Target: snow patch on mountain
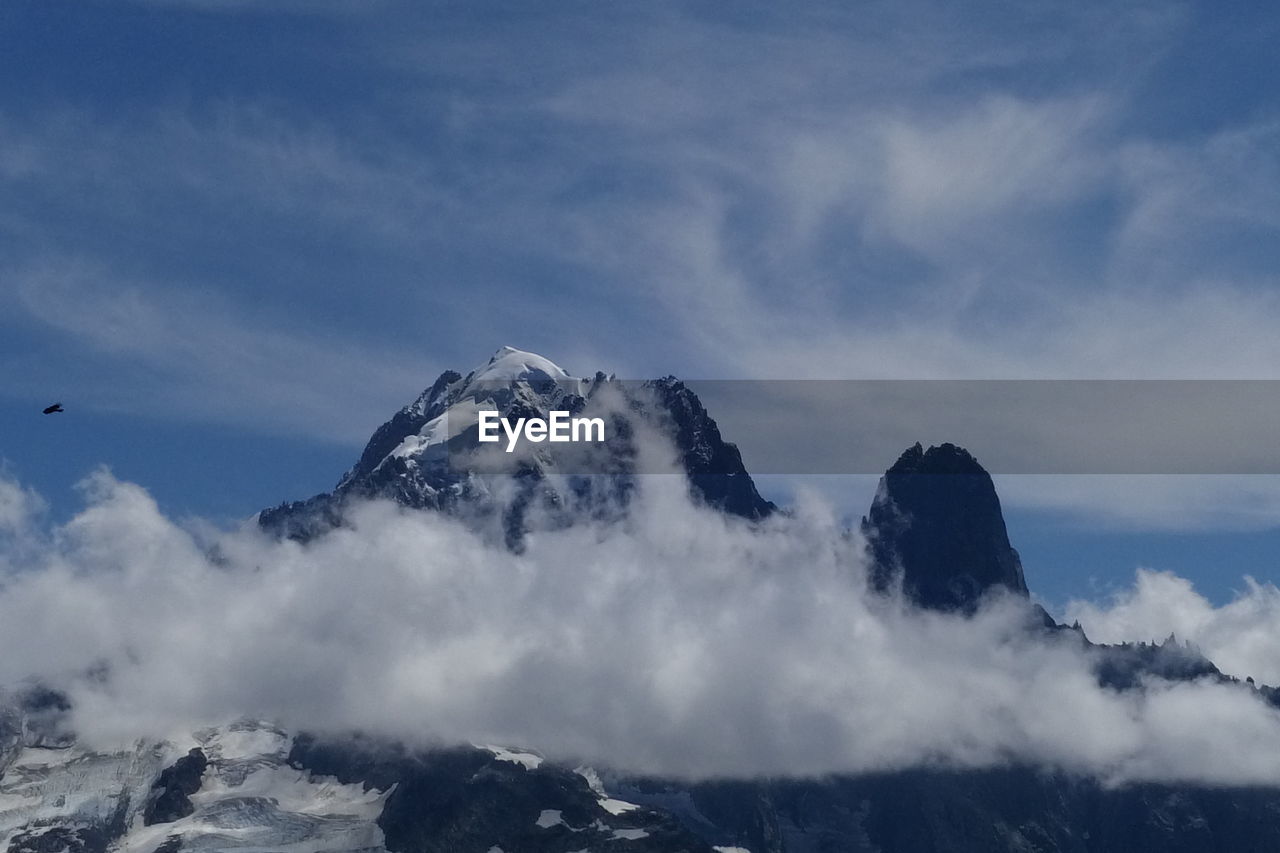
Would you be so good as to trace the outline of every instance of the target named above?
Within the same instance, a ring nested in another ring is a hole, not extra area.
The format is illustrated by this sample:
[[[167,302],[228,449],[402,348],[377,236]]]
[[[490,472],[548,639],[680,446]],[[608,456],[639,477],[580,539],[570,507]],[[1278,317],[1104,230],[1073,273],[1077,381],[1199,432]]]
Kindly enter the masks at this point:
[[[64,748],[24,747],[0,776],[0,849],[62,849],[67,845],[88,847],[86,838],[100,839],[122,853],[148,853],[173,847],[175,837],[183,850],[269,850],[284,853],[384,853],[383,834],[376,822],[390,793],[311,774],[287,764],[291,738],[276,727],[259,722],[240,722],[196,732],[191,739],[209,759],[198,791],[190,796],[193,813],[173,821],[147,825],[144,813],[163,769],[191,745],[166,742],[140,742],[118,750],[90,751],[74,745]]]
[[[195,738],[207,756],[212,760],[219,760],[224,762],[278,758],[288,754],[291,739],[285,732],[267,723],[261,722],[245,723],[241,722],[222,728],[211,728],[196,733]]]
[[[531,771],[536,769],[544,762],[542,757],[530,752],[512,750],[502,746],[472,744],[478,748],[492,753],[497,760],[520,765]]]
[[[606,791],[598,773],[591,767],[583,766],[576,768],[575,772],[584,778],[592,792],[598,797],[599,806],[611,815],[619,815],[639,809],[639,805],[610,797]]]
[[[61,826],[72,831],[110,825],[140,815],[148,789],[173,752],[162,745],[138,742],[129,748],[99,752],[77,748],[23,748],[0,777],[0,849],[7,849],[22,830],[32,827]]]

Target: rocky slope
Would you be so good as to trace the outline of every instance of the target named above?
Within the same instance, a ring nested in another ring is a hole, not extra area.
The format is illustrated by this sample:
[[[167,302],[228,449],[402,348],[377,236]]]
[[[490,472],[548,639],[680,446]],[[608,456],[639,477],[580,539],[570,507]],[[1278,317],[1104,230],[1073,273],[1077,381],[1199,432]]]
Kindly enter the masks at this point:
[[[652,851],[711,853],[711,847],[667,812],[610,797],[593,769],[556,766],[531,753],[492,745],[410,751],[388,743],[353,737],[320,741],[307,735],[293,736],[264,721],[241,721],[193,732],[188,742],[137,742],[114,750],[90,751],[62,735],[55,741],[24,719],[24,733],[5,729],[4,773],[0,775],[0,849],[10,853],[176,853],[181,850],[299,853],[379,853],[403,851]],[[4,707],[10,723],[22,712],[20,700]]]

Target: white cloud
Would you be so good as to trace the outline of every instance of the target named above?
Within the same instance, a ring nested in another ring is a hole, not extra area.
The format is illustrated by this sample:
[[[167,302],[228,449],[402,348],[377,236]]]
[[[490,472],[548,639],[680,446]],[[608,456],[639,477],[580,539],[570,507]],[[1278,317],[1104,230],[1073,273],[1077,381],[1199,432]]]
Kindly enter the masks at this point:
[[[1107,163],[1088,139],[1106,113],[1098,99],[1028,102],[1007,96],[994,96],[966,106],[958,115],[939,121],[936,117],[889,120],[883,130],[885,177],[884,217],[893,236],[902,243],[932,253],[940,242],[950,242],[967,233],[987,241],[994,237],[983,224],[994,219],[1007,230],[1013,223],[1005,221],[1034,211],[1040,215],[1097,190]]]
[[[1168,572],[1138,569],[1133,587],[1118,593],[1108,602],[1071,601],[1065,612],[1068,620],[1079,620],[1091,639],[1100,642],[1161,639],[1171,634],[1199,645],[1206,655],[1223,669],[1242,678],[1249,676],[1268,684],[1280,683],[1280,592],[1274,585],[1245,578],[1243,587],[1227,605],[1215,606],[1196,591],[1188,580]]]
[[[642,477],[641,498],[627,523],[536,533],[517,556],[445,517],[375,503],[357,508],[353,526],[304,546],[269,541],[250,528],[203,542],[162,515],[144,490],[99,473],[88,482],[86,510],[27,552],[0,587],[0,646],[22,652],[0,658],[0,683],[39,674],[71,691],[82,733],[96,740],[163,732],[239,714],[265,715],[310,728],[360,728],[403,738],[523,744],[558,757],[640,771],[687,776],[824,774],[929,765],[973,767],[1024,761],[1115,780],[1148,779],[1243,783],[1280,781],[1273,763],[1255,759],[1280,747],[1280,716],[1243,689],[1192,683],[1121,694],[1095,687],[1088,660],[1070,640],[1038,641],[1023,633],[1024,610],[1014,601],[993,601],[972,618],[920,612],[865,594],[859,543],[842,536],[830,510],[813,502],[756,530],[687,503],[680,477]],[[90,667],[108,679],[83,677]]]
[[[47,511],[47,505],[40,495],[30,489],[23,488],[0,468],[0,575],[6,574],[14,563],[20,563],[29,559],[35,551],[46,545],[41,526]]]
[[[1230,276],[1247,280],[1252,275],[1268,275],[1273,267],[1251,254],[1272,243],[1280,227],[1280,158],[1276,155],[1280,123],[1273,120],[1235,124],[1193,141],[1160,143],[1136,138],[1116,151],[1119,184],[1129,199],[1126,215],[1115,233],[1117,267],[1137,281],[1162,285],[1167,278]]]

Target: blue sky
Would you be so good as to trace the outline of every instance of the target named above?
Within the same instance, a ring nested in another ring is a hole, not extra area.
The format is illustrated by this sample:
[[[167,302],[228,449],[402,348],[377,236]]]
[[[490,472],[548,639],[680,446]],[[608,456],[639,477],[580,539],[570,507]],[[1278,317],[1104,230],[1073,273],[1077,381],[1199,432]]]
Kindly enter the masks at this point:
[[[717,378],[1280,378],[1280,161],[1275,52],[1280,16],[1262,4],[1156,3],[437,3],[211,0],[65,4],[15,1],[0,11],[0,456],[61,513],[76,505],[71,484],[100,463],[148,487],[171,513],[227,519],[332,486],[376,426],[446,368],[469,369],[504,343],[540,352],[573,371]],[[1182,483],[1166,478],[1120,487],[1114,482],[1001,486],[1031,583],[1052,600],[1126,582],[1136,564],[1167,564],[1221,598],[1247,573],[1280,580],[1280,486]],[[853,482],[835,490],[856,511],[869,495]],[[70,410],[59,419],[37,415],[56,398]]]

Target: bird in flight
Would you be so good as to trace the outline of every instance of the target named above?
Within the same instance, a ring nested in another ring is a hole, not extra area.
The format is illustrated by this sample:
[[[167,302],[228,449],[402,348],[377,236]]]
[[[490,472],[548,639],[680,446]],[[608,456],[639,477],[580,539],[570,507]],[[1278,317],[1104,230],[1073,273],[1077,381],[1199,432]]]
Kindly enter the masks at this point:
[[[55,403],[43,409],[43,414],[61,413],[65,411],[60,403]]]

